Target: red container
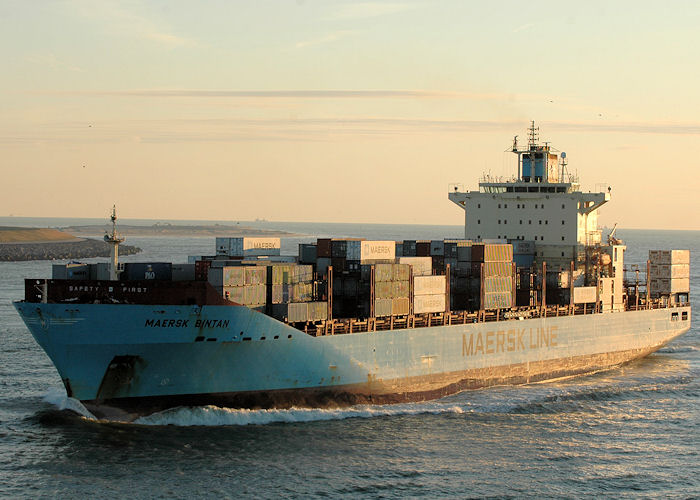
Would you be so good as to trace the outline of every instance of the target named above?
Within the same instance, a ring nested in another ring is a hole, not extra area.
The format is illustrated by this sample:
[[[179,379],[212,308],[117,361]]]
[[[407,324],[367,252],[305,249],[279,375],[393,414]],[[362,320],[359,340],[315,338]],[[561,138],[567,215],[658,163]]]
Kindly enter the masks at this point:
[[[431,241],[417,241],[416,244],[416,256],[430,256]]]
[[[195,262],[195,281],[208,281],[208,276],[209,268],[211,267],[212,261],[208,260],[200,260]]]

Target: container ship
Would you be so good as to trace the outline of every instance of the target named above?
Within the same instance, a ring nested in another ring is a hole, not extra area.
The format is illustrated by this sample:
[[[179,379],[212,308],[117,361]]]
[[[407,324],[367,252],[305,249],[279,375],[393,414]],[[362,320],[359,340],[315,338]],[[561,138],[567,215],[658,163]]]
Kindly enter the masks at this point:
[[[110,263],[54,265],[52,279],[25,279],[25,299],[14,304],[34,338],[52,360],[70,397],[79,399],[96,417],[126,421],[171,407],[209,405],[234,408],[313,407],[418,401],[437,398],[467,389],[550,380],[606,370],[650,354],[690,329],[689,250],[651,250],[646,265],[624,268],[625,244],[612,233],[603,240],[597,222],[597,210],[610,200],[610,192],[582,192],[577,177],[568,173],[566,155],[539,141],[538,129],[531,123],[526,147],[519,147],[516,136],[511,147],[517,158],[517,175],[509,179],[482,178],[476,191],[451,184],[447,197],[466,213],[464,239],[384,241],[322,237],[312,244],[300,244],[298,256],[280,256],[280,238],[217,238],[211,255],[190,257],[187,263],[119,263],[115,212],[112,216],[112,232],[104,237],[113,247]]]

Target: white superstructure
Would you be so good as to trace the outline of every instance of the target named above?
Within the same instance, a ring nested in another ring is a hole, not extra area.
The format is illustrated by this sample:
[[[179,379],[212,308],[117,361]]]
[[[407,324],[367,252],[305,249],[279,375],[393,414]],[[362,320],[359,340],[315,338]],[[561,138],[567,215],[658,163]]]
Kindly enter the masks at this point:
[[[578,245],[593,245],[601,242],[601,235],[597,223],[597,210],[610,199],[610,192],[588,193],[580,191],[578,179],[566,172],[566,153],[559,155],[546,142],[543,146],[537,143],[537,130],[533,122],[529,132],[528,149],[518,150],[517,135],[511,149],[518,157],[518,176],[508,180],[494,179],[484,176],[477,191],[466,191],[458,185],[452,185],[449,192],[449,199],[465,210],[465,238],[477,241],[492,239],[501,239],[534,241],[537,246],[565,246],[569,248]]]

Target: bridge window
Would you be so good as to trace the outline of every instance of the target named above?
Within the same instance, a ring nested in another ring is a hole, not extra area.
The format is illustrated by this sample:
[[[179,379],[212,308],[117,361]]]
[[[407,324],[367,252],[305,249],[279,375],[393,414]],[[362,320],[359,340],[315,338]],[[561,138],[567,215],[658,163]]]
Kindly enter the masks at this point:
[[[679,317],[678,312],[673,312],[671,315],[671,320],[674,321],[678,321]]]
[[[498,208],[500,209],[501,208],[501,204],[498,204]]]
[[[477,224],[480,224],[480,220],[477,220]]]
[[[519,224],[522,225],[523,221],[521,220],[520,219]]]
[[[539,208],[538,207],[537,203],[536,205],[535,203],[535,209]]]
[[[507,224],[507,220],[504,220],[504,224]]]
[[[507,210],[508,206],[507,204],[506,204],[504,204],[504,208],[506,208]]]
[[[536,187],[528,187],[528,192],[536,192],[534,193],[538,192],[538,188]]]
[[[565,204],[562,204],[562,209],[565,209]]]
[[[688,320],[688,313],[687,311],[683,311],[682,314],[682,320],[684,321]]]
[[[563,241],[565,241],[565,236],[562,236],[561,239]]]
[[[534,238],[536,242],[538,239],[538,237],[536,236]]]
[[[556,190],[556,192],[561,193],[565,193],[566,191],[566,187],[557,187]]]
[[[478,203],[477,208],[481,208],[481,205],[479,204]]]
[[[562,220],[562,225],[565,225],[565,220]]]
[[[499,224],[501,224],[501,220],[499,218],[498,223]]]
[[[531,225],[532,224],[532,220],[529,220],[528,224]]]
[[[539,225],[542,225],[542,220],[539,220]]]
[[[548,220],[545,220],[545,225],[548,225]]]

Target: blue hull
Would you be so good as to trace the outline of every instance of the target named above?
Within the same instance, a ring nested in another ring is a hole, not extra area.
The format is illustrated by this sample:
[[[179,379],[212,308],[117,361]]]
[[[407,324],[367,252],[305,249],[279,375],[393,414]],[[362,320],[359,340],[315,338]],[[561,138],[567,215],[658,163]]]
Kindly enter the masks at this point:
[[[507,383],[526,383],[606,369],[651,353],[690,328],[690,307],[454,325],[314,337],[244,306],[170,306],[83,304],[70,305],[19,302],[14,304],[34,337],[54,363],[70,395],[108,416],[107,408],[117,408],[136,415],[183,404],[214,404],[251,407],[405,401],[433,398],[464,389]]]

